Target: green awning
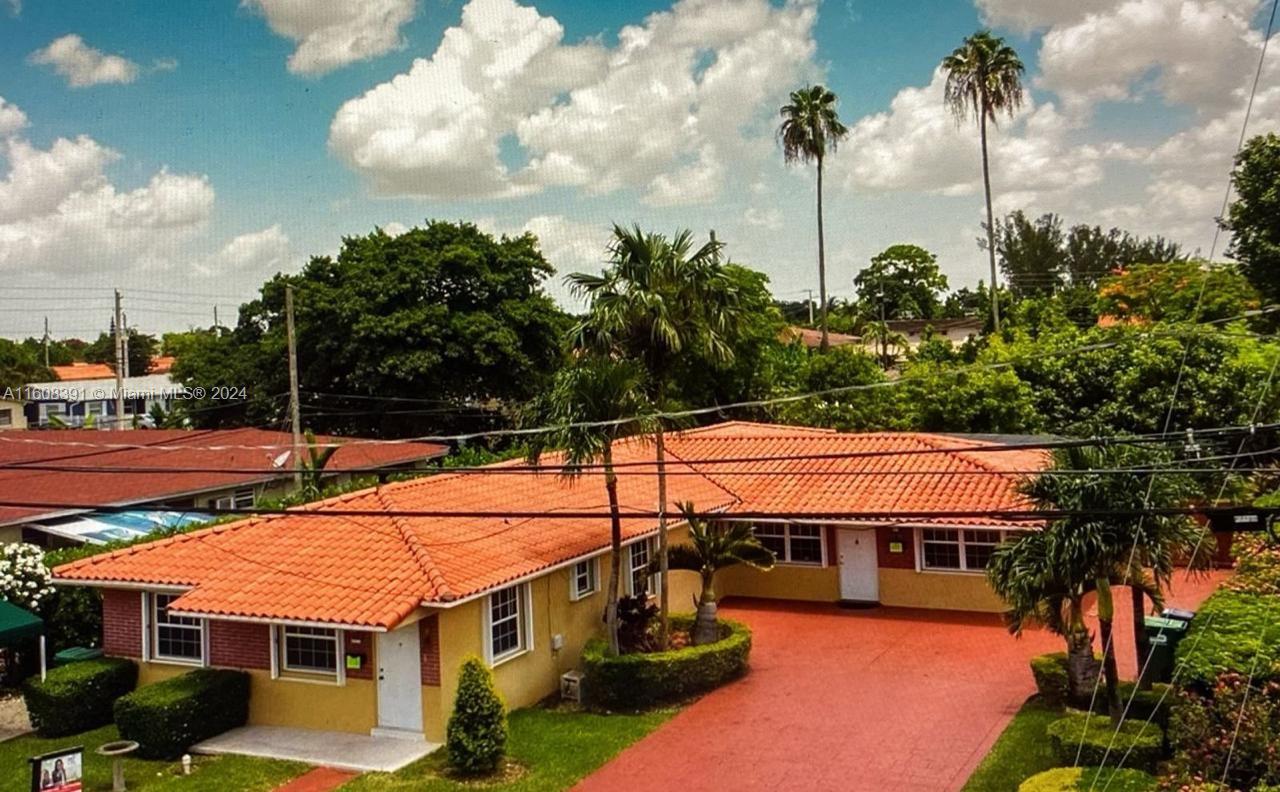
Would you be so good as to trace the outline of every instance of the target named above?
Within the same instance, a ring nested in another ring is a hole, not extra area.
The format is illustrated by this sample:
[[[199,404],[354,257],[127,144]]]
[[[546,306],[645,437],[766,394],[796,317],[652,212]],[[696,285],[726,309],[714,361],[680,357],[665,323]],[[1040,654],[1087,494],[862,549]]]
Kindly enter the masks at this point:
[[[4,601],[0,601],[0,647],[12,647],[37,638],[43,631],[43,620],[34,614],[14,604]]]

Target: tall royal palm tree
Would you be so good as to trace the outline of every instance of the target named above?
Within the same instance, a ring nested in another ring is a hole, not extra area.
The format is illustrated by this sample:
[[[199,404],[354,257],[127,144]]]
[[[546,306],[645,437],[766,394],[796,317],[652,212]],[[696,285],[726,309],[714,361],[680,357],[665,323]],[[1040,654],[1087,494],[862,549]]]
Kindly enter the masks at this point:
[[[533,436],[528,453],[529,460],[536,463],[547,450],[558,449],[562,452],[561,475],[572,477],[580,475],[586,465],[599,462],[602,468],[609,507],[611,531],[611,553],[605,615],[610,651],[618,653],[618,606],[621,571],[622,540],[621,517],[613,452],[615,442],[629,436],[652,432],[653,424],[643,369],[634,361],[616,360],[606,356],[585,355],[558,372],[549,391],[533,403],[524,415],[526,423],[555,428]]]
[[[670,562],[671,568],[697,572],[702,580],[692,641],[695,645],[715,642],[718,638],[717,623],[718,604],[714,586],[715,573],[721,569],[740,564],[763,570],[773,569],[776,559],[774,554],[759,542],[748,523],[709,521],[697,516],[692,503],[683,503],[680,510],[689,526],[690,542],[672,547]]]
[[[714,239],[696,248],[691,232],[681,230],[672,237],[615,226],[606,269],[600,274],[570,274],[566,280],[575,294],[589,301],[588,313],[574,328],[572,338],[581,350],[639,361],[647,372],[648,396],[660,413],[668,408],[668,391],[677,365],[691,353],[712,364],[728,363],[733,359],[733,342],[747,319],[746,286],[739,276],[740,268],[720,262],[721,244]],[[656,464],[658,482],[660,641],[666,643],[669,609],[667,570],[668,549],[667,512],[668,506],[664,424],[659,420],[655,425]]]
[[[848,128],[840,121],[837,110],[838,96],[820,84],[799,89],[791,93],[789,102],[780,109],[782,120],[778,133],[786,164],[815,162],[817,170],[817,220],[821,339],[820,350],[824,352],[828,349],[828,306],[826,286],[824,228],[823,219],[823,183],[824,161],[828,153],[835,153],[839,143],[848,135]]]
[[[966,38],[964,43],[941,61],[947,73],[944,96],[958,123],[972,116],[979,125],[987,220],[986,231],[993,295],[998,285],[995,248],[995,235],[988,150],[987,122],[995,124],[999,114],[1004,113],[1011,117],[1022,104],[1023,92],[1021,78],[1025,68],[1015,50],[989,31],[982,30]],[[998,300],[992,299],[993,330],[999,332],[1000,320]]]

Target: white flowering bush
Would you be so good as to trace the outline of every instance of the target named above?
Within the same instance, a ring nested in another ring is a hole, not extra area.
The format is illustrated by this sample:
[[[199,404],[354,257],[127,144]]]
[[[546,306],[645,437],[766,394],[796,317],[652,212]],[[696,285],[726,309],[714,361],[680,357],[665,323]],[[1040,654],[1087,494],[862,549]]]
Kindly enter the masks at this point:
[[[51,572],[42,561],[43,551],[35,545],[20,543],[6,544],[0,552],[0,599],[7,601],[33,611],[38,611],[42,603],[54,593]]]

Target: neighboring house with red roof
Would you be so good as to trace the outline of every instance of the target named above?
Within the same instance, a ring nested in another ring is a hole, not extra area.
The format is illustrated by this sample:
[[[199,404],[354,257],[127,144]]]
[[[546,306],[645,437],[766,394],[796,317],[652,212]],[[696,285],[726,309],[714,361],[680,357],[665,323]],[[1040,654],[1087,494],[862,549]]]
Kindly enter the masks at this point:
[[[294,466],[290,433],[243,428],[223,430],[126,430],[99,433],[80,430],[18,430],[0,433],[0,544],[21,540],[49,547],[74,542],[77,534],[67,527],[99,507],[163,506],[177,513],[213,508],[249,508],[262,499],[280,497],[290,490]],[[353,469],[376,467],[421,468],[449,452],[447,446],[427,443],[368,444],[357,439],[320,436],[318,443],[347,443],[336,451],[325,467],[325,477],[337,485],[351,479]],[[29,507],[6,505],[14,503],[43,504]]]
[[[462,660],[471,654],[485,658],[509,707],[531,704],[555,692],[562,674],[576,667],[585,641],[600,634],[610,543],[603,475],[594,468],[571,480],[559,475],[554,454],[535,470],[518,461],[392,483],[272,515],[230,523],[86,559],[55,569],[59,584],[97,587],[104,594],[104,646],[108,654],[138,659],[144,685],[200,665],[247,669],[252,677],[250,723],[417,736],[441,743]],[[1008,533],[1033,527],[998,515],[1027,506],[1015,485],[1048,464],[1045,452],[1002,448],[998,441],[916,433],[845,434],[826,430],[732,422],[667,436],[670,504],[688,501],[730,519],[749,519],[780,562],[772,572],[730,569],[717,580],[720,594],[825,602],[878,602],[885,605],[991,611],[1000,607],[981,571],[993,547]],[[634,438],[615,447],[622,514],[624,593],[654,592],[657,581],[646,572],[654,553],[656,485],[652,444]],[[678,571],[671,576],[671,601],[678,610],[690,607],[698,576]],[[944,519],[915,512],[967,512]],[[673,541],[687,537],[686,525],[675,525]]]

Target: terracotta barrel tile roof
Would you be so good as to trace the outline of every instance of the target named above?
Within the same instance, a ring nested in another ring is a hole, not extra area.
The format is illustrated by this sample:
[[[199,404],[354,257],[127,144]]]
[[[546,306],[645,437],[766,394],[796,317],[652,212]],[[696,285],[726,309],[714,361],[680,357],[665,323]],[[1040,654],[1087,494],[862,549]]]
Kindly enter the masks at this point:
[[[545,459],[546,472],[507,470],[521,461],[492,466],[481,472],[451,472],[390,484],[299,508],[321,514],[338,509],[368,511],[369,516],[298,516],[292,513],[247,520],[75,562],[55,569],[58,580],[82,582],[194,586],[171,606],[176,610],[203,615],[317,622],[391,629],[421,604],[446,605],[609,548],[608,517],[506,517],[503,513],[607,512],[603,474],[594,469],[572,479],[557,474],[557,456]],[[996,511],[1024,508],[1014,486],[1026,472],[1044,468],[1049,458],[1041,451],[992,452],[993,443],[913,433],[847,434],[817,429],[742,423],[727,423],[668,436],[671,505],[690,500],[701,510],[775,513],[781,517],[801,512]],[[617,444],[614,460],[623,466],[618,486],[624,542],[650,535],[657,529],[653,517],[624,515],[652,512],[657,500],[652,445],[635,439]],[[487,516],[412,517],[387,515],[387,511],[484,512]],[[789,456],[886,452],[885,456],[785,460]],[[1006,525],[992,517],[942,520],[948,524]],[[903,452],[938,449],[945,452],[907,456]]]

